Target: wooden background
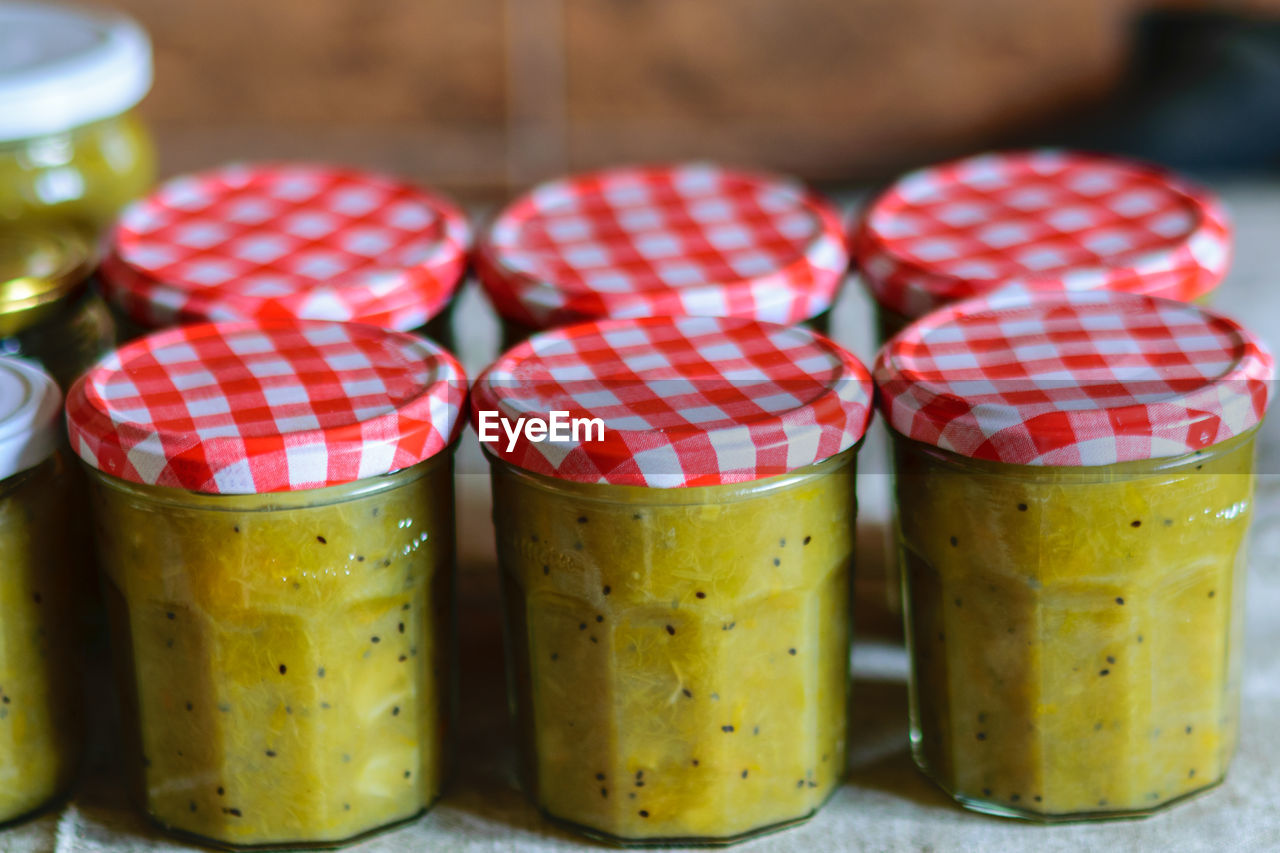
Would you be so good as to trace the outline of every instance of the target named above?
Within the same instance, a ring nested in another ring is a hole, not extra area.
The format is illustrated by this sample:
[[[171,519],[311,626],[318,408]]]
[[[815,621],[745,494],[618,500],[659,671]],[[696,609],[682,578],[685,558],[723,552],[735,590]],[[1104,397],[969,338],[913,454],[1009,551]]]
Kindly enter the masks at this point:
[[[389,169],[468,195],[499,194],[565,170],[618,161],[706,157],[791,171],[817,181],[874,180],[909,165],[997,143],[1022,130],[1063,117],[1102,99],[1122,77],[1130,54],[1135,16],[1154,4],[1134,0],[113,0],[149,28],[156,45],[157,81],[144,109],[159,132],[166,174],[235,158],[281,157],[343,161]],[[1213,6],[1270,11],[1280,0],[1237,0]],[[1188,0],[1163,6],[1206,6]]]

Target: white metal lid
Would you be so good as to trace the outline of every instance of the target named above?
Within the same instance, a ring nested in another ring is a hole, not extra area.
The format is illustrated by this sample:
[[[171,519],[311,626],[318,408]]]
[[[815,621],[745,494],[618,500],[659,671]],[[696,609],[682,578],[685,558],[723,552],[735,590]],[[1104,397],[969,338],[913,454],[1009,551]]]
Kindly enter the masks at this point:
[[[57,427],[62,405],[61,393],[54,380],[39,368],[29,362],[13,358],[0,358],[0,480],[37,466],[51,456],[57,448],[61,433]]]
[[[108,11],[47,3],[0,0],[0,141],[22,139],[60,132],[122,113],[136,105],[149,90],[152,82],[151,46],[145,31],[129,17]]]

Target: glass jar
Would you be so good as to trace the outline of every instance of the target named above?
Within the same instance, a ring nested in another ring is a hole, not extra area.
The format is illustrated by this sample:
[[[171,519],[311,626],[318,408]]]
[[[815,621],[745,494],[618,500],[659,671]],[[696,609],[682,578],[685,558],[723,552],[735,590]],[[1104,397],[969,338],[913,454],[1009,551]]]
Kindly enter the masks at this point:
[[[829,331],[829,312],[848,267],[848,250],[837,209],[791,178],[730,170],[710,163],[686,163],[643,167],[621,167],[575,175],[536,186],[507,206],[487,229],[476,250],[477,277],[501,319],[503,348],[519,343],[536,331],[597,319],[666,316],[736,317],[790,325],[804,324],[825,334]]]
[[[103,291],[129,331],[154,330],[181,324],[289,318],[364,323],[401,332],[415,331],[448,340],[449,311],[465,272],[471,231],[463,211],[439,194],[388,175],[348,168],[300,163],[237,163],[170,179],[129,210],[113,233],[100,271]]]
[[[1254,432],[1205,450],[1174,459],[1075,469],[984,463],[899,438],[897,500],[904,508],[901,537],[913,663],[911,736],[916,763],[962,803],[982,811],[1044,819],[1143,814],[1222,781],[1235,749],[1238,730],[1245,571],[1245,538],[1253,506]]]
[[[656,319],[580,325],[542,334],[511,351],[482,377],[474,394],[478,413],[493,410],[509,421],[546,407],[602,416],[604,440],[564,443],[547,453],[489,442],[512,712],[520,740],[525,790],[544,814],[587,835],[623,844],[728,843],[810,818],[838,786],[846,769],[850,587],[854,547],[856,443],[865,427],[869,396],[852,357],[802,330],[743,321],[689,318],[682,322]],[[745,392],[756,415],[715,419],[707,407]],[[791,427],[794,444],[777,460],[776,428],[810,416],[827,426]],[[585,368],[597,379],[569,383],[568,400],[540,383],[539,376],[584,379]],[[642,418],[672,440],[638,448]],[[764,376],[740,385],[750,364],[768,363]],[[791,369],[801,365],[814,372],[804,393]],[[718,448],[710,458],[692,449],[702,438]],[[781,471],[753,469],[771,454]],[[613,354],[598,358],[601,341],[610,341]],[[658,397],[676,404],[656,412]]]
[[[441,794],[452,700],[454,529],[452,446],[464,382],[451,357],[421,339],[364,326],[242,323],[195,326],[153,335],[129,344],[78,384],[68,406],[74,442],[90,465],[95,530],[125,715],[134,793],[149,818],[171,832],[221,846],[335,846],[419,816]],[[222,410],[238,412],[239,439],[231,447],[214,439],[199,449],[198,475],[164,419],[139,422],[137,404],[113,391],[135,381],[144,402],[152,389],[166,399],[165,387],[197,388],[185,401],[198,411],[193,429],[215,434]],[[140,430],[149,431],[174,480],[162,485],[136,448],[125,458],[116,454]],[[155,386],[147,384],[152,360],[167,373]],[[283,476],[299,487],[270,489],[270,478]],[[267,401],[267,410],[251,412],[252,399]],[[209,382],[223,397],[209,405]],[[227,349],[242,354],[230,363],[220,357]],[[202,492],[190,488],[212,473]],[[387,413],[398,420],[389,438]]]
[[[0,73],[0,219],[31,225],[72,224],[94,235],[105,229],[125,205],[146,191],[155,177],[153,140],[133,109],[151,86],[151,51],[147,35],[135,22],[119,14],[55,4],[16,2],[0,8],[0,54],[14,58]]]
[[[39,231],[25,228],[0,228],[0,355],[25,357],[39,362],[65,389],[115,345],[115,327],[106,304],[92,287],[92,249],[80,234],[62,225]]]
[[[61,396],[51,378],[27,363],[0,357],[0,719],[0,825],[17,820],[46,807],[67,793],[80,766],[83,748],[81,665],[76,600],[83,553],[76,548],[78,540],[64,535],[73,522],[69,498],[71,481],[65,459],[57,450]]]
[[[1134,297],[1091,306],[1059,301],[992,307],[982,299],[960,304],[906,333],[901,349],[891,344],[876,371],[892,415],[908,645],[911,658],[911,737],[914,760],[931,779],[967,807],[993,814],[1047,821],[1143,815],[1222,781],[1235,748],[1238,731],[1246,536],[1253,504],[1255,440],[1271,364],[1244,330],[1177,303]],[[1197,372],[1224,354],[1229,362],[1252,349],[1240,371],[1228,366],[1215,389],[1225,411],[1186,401],[1173,389],[1216,384]],[[972,350],[971,368],[949,368],[967,340],[989,340],[990,322],[1011,332],[1009,341]],[[1046,397],[1077,419],[1075,434],[1061,430],[1063,419],[1044,405]],[[905,414],[928,393],[937,408],[913,422]],[[1023,353],[1024,386],[1005,370],[1013,353]],[[940,345],[934,367],[911,354]],[[1136,362],[1150,358],[1164,375],[1140,372]],[[1113,362],[1102,369],[1085,351],[1109,354]],[[953,449],[925,438],[942,428]],[[1147,399],[1147,405],[1107,406],[1121,399]],[[1204,446],[1174,452],[1188,437]],[[1216,336],[1223,342],[1222,354],[1204,343]],[[1204,442],[1205,428],[1222,440]]]

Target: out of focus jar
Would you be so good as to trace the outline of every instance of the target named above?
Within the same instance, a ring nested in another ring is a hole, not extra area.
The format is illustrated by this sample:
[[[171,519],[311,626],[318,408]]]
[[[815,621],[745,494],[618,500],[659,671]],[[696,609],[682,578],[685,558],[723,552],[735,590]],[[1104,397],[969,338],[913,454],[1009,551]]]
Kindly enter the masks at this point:
[[[67,461],[61,452],[61,394],[52,378],[27,361],[0,357],[0,825],[37,811],[67,792],[78,770],[82,754],[81,678],[76,599],[82,554],[65,532],[77,522],[71,509]]]
[[[731,170],[703,162],[657,166],[616,168],[580,174],[538,185],[503,209],[478,242],[476,262],[479,279],[503,323],[504,346],[511,346],[536,331],[591,320],[672,316],[731,317],[790,325],[804,323],[826,332],[828,316],[848,264],[848,252],[838,213],[832,206],[793,179]]]
[[[1254,489],[1254,439],[1267,402],[1273,362],[1256,338],[1234,323],[1189,305],[1152,297],[1096,292],[999,294],[945,308],[900,333],[880,354],[875,376],[896,446],[897,493],[911,663],[911,741],[920,768],[961,803],[975,810],[1039,821],[1143,815],[1222,781],[1237,743],[1247,533]]]
[[[899,179],[869,204],[851,239],[855,267],[876,305],[876,326],[881,344],[926,313],[955,302],[1008,287],[1084,290],[1105,289],[1164,297],[1187,302],[1205,302],[1227,274],[1231,253],[1231,230],[1223,206],[1211,192],[1169,172],[1145,163],[1073,151],[1044,149],[983,154],[918,170]],[[891,564],[868,566],[868,575],[882,575],[886,599],[892,611],[900,611],[900,580]]]
[[[417,331],[449,340],[443,320],[465,271],[471,231],[462,212],[444,197],[390,176],[346,168],[305,164],[234,164],[169,180],[127,211],[112,235],[101,271],[103,291],[134,333],[188,323],[291,318],[365,323],[400,332]]]
[[[145,32],[131,19],[114,13],[77,6],[7,0],[0,5],[0,118],[0,220],[25,224],[70,223],[93,235],[106,227],[123,206],[146,191],[154,179],[154,154],[150,135],[133,110],[152,85],[151,48]]]
[[[134,791],[148,817],[169,831],[223,846],[338,844],[420,815],[440,795],[451,694],[453,535],[452,453],[466,382],[454,358],[423,339],[361,325],[286,320],[197,325],[153,334],[121,348],[74,386],[67,404],[72,443],[91,472],[95,527],[125,713]]]
[[[105,302],[91,286],[93,266],[92,247],[80,232],[62,224],[39,229],[0,226],[0,355],[19,356],[39,362],[65,389],[115,345],[115,326]]]
[[[494,516],[503,591],[509,683],[527,793],[546,815],[588,835],[626,844],[730,842],[803,820],[818,810],[843,778],[847,743],[849,600],[855,514],[854,457],[869,416],[870,386],[866,371],[851,355],[807,330],[725,318],[648,319],[592,322],[538,335],[507,353],[480,378],[474,393],[474,419],[492,465]],[[578,419],[600,418],[599,431],[537,439],[508,437],[522,417],[546,419],[551,412]]]

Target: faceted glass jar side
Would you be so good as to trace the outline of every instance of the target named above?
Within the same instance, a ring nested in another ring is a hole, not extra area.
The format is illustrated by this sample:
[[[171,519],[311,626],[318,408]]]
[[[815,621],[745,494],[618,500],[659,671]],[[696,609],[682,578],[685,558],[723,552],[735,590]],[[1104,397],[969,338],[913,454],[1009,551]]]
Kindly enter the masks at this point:
[[[844,774],[847,734],[850,585],[855,514],[855,448],[785,476],[735,485],[665,489],[574,483],[531,474],[492,458],[494,513],[503,591],[510,696],[521,741],[525,789],[545,814],[589,835],[631,845],[679,840],[723,844],[811,817],[834,790]]]
[[[136,763],[135,790],[149,816],[166,829],[224,846],[336,844],[415,817],[435,801],[441,789],[450,704],[454,543],[452,452],[445,451],[409,469],[344,486],[262,495],[208,495],[130,484],[91,469],[96,527],[117,667]]]
[[[104,232],[124,206],[142,195],[153,184],[156,167],[153,141],[147,128],[133,111],[121,115],[72,129],[62,133],[0,143],[0,219],[38,226],[42,222],[68,223],[82,228],[90,235]]]
[[[69,789],[81,762],[83,735],[80,652],[76,600],[84,553],[76,548],[79,540],[66,534],[75,521],[69,511],[69,470],[59,454],[37,467],[0,481],[0,825],[27,815],[56,800]]]
[[[1185,457],[1096,467],[1038,467],[970,460],[896,435],[897,490],[908,643],[911,656],[911,737],[916,764],[961,803],[978,811],[1041,820],[1141,815],[1222,781],[1237,742],[1246,534],[1252,509],[1255,431]]]

